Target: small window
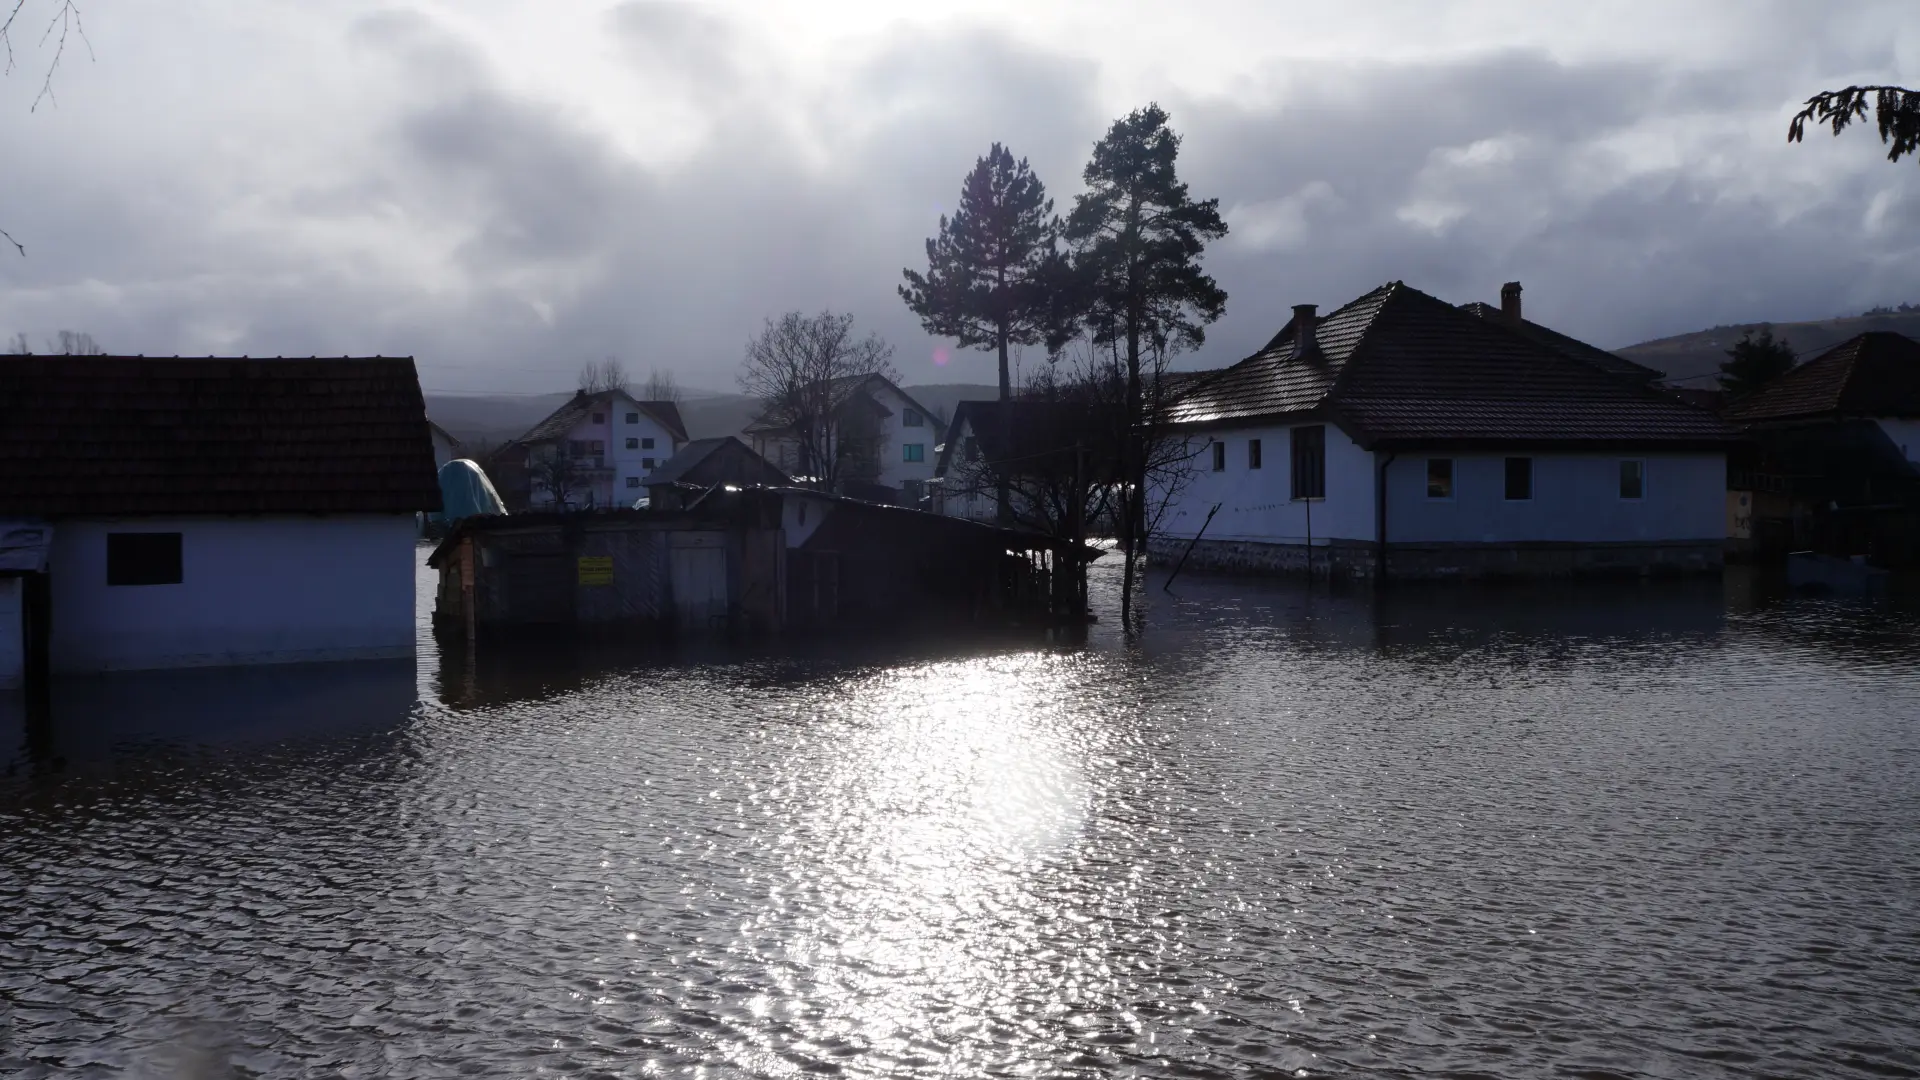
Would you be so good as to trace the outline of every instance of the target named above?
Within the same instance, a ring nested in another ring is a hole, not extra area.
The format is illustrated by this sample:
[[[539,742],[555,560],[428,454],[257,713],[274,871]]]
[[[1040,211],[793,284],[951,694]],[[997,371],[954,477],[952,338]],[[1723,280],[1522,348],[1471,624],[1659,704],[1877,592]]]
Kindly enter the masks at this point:
[[[592,412],[590,422],[594,424],[600,424],[604,422],[604,414]]]
[[[1262,465],[1262,447],[1260,439],[1250,439],[1248,445],[1248,468],[1253,469],[1260,469]]]
[[[903,461],[913,463],[924,462],[925,444],[921,443],[903,444]]]
[[[1644,461],[1631,459],[1619,461],[1619,495],[1622,500],[1637,500],[1644,497],[1644,478],[1645,465]]]
[[[625,448],[631,450],[640,448],[640,440],[636,437],[629,437],[625,439]]]
[[[1427,498],[1443,500],[1454,498],[1454,459],[1442,458],[1429,458],[1427,462]]]
[[[649,470],[653,469],[655,467],[656,459],[652,457],[647,457],[642,459],[642,467]]]
[[[638,424],[640,416],[638,412],[627,412],[625,415],[625,423],[631,425]]]
[[[568,457],[584,457],[590,455],[590,443],[583,440],[570,440],[568,444]]]
[[[590,442],[590,453],[595,456],[599,456],[604,454],[604,442],[599,440],[595,440]]]
[[[640,440],[640,448],[645,449],[655,449],[655,439],[652,437],[642,437]]]
[[[178,584],[183,582],[182,533],[108,533],[107,538],[107,585],[112,586],[132,586]]]
[[[1505,499],[1515,501],[1531,500],[1533,491],[1533,459],[1526,457],[1510,457],[1505,459]]]
[[[625,481],[625,486],[630,489],[634,489],[640,487],[640,477],[636,476],[628,476]]]
[[[1212,471],[1224,471],[1226,463],[1226,447],[1224,443],[1216,440],[1212,444]]]
[[[924,417],[917,409],[908,408],[903,410],[902,423],[904,427],[920,427],[924,425]]]
[[[1292,469],[1292,499],[1324,498],[1326,493],[1325,482],[1325,428],[1321,425],[1295,427],[1291,431]]]

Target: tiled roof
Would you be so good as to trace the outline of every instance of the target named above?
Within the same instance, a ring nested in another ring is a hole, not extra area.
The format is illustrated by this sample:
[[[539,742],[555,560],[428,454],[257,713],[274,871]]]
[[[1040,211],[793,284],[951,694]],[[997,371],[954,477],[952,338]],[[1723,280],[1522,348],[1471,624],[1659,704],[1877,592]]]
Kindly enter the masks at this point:
[[[1045,470],[1056,467],[1071,468],[1075,442],[1079,441],[1094,456],[1113,440],[1100,436],[1096,409],[1081,402],[1017,397],[1011,401],[969,400],[957,403],[936,465],[936,475],[945,475],[962,449],[958,444],[961,431],[970,429],[983,462],[1008,462],[1013,472]]]
[[[1319,356],[1295,357],[1293,320],[1260,352],[1190,390],[1169,411],[1175,423],[1204,424],[1312,413],[1340,420],[1365,446],[1424,441],[1529,441],[1690,444],[1727,442],[1733,433],[1710,413],[1594,367],[1396,281],[1375,289],[1316,321]]]
[[[1608,373],[1639,382],[1650,383],[1661,378],[1663,373],[1523,318],[1517,321],[1509,319],[1500,308],[1481,302],[1471,302],[1460,307],[1476,317],[1503,327],[1571,358],[1588,364]]]
[[[733,435],[690,441],[644,478],[643,485],[650,487],[680,482],[723,451],[735,457],[738,468],[723,470],[737,474],[746,483],[783,486],[791,483],[791,479]]]
[[[49,517],[291,513],[406,513],[440,508],[432,441],[414,363],[410,358],[271,359],[21,356],[0,358],[0,514]]]
[[[1898,333],[1880,331],[1860,334],[1797,367],[1729,406],[1725,415],[1738,423],[1828,416],[1883,417],[1920,417],[1920,343]]]
[[[613,390],[590,394],[577,394],[515,441],[521,443],[539,443],[564,438],[588,417],[593,408],[598,407],[610,411],[623,403],[630,403],[665,427],[675,440],[684,442],[688,437],[677,406],[673,401],[641,401],[622,391]]]

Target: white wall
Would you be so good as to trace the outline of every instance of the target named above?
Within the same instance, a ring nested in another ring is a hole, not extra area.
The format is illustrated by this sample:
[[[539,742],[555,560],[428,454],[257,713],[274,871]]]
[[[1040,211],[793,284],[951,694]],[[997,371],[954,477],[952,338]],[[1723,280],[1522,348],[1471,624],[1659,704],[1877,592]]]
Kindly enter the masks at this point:
[[[1388,542],[1613,542],[1723,539],[1727,531],[1725,456],[1719,453],[1651,454],[1539,454],[1533,455],[1533,498],[1521,501],[1505,500],[1505,454],[1400,453],[1388,468]],[[1427,497],[1427,462],[1430,457],[1453,457],[1454,495],[1450,501]],[[1645,461],[1644,498],[1626,501],[1619,494],[1619,462],[1626,457]]]
[[[1877,423],[1908,461],[1920,462],[1920,419],[1879,419]]]
[[[52,591],[52,661],[55,671],[69,672],[411,656],[414,648],[415,524],[412,514],[249,518],[207,518],[62,521],[55,527],[49,562]],[[106,534],[141,531],[182,533],[183,582],[174,585],[108,586],[106,574]]]
[[[1331,538],[1373,541],[1374,529],[1373,458],[1336,426],[1328,423],[1326,428],[1326,498],[1309,501],[1291,499],[1290,426],[1264,425],[1215,431],[1190,437],[1192,477],[1161,518],[1159,532],[1168,537],[1192,538],[1201,527],[1215,502],[1221,508],[1204,530],[1205,539],[1294,544],[1306,543],[1310,524],[1313,543],[1320,544]],[[1212,472],[1212,451],[1207,444],[1217,441],[1227,445],[1225,470]],[[1261,440],[1263,464],[1257,470],[1249,466],[1249,441]]]
[[[450,461],[455,459],[457,451],[451,437],[436,428],[431,430],[434,451],[436,471]]]
[[[16,576],[0,576],[0,690],[15,689],[22,685],[24,669],[23,594],[22,580]]]
[[[596,507],[627,507],[645,495],[644,480],[648,473],[671,457],[681,445],[667,429],[633,401],[617,398],[591,407],[583,420],[562,438],[562,443],[574,441],[601,443],[606,471],[590,473],[591,483],[580,485],[580,491],[570,502],[584,507],[589,490]],[[537,488],[530,499],[536,505],[551,505],[551,497]],[[627,440],[632,439],[637,445],[629,449]]]
[[[875,396],[893,414],[883,420],[879,483],[899,490],[907,480],[927,481],[933,479],[936,463],[935,449],[941,440],[942,433],[935,418],[889,387],[882,387]],[[909,445],[920,445],[921,461],[907,463],[904,449]],[[920,423],[916,427],[906,423],[912,413],[919,413]]]

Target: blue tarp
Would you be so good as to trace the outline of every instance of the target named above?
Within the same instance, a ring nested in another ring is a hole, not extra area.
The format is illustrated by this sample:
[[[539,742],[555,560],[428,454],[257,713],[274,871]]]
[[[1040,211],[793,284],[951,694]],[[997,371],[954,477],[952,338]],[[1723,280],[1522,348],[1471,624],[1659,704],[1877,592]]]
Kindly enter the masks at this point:
[[[449,524],[466,517],[482,515],[506,515],[508,511],[481,467],[469,459],[456,459],[448,462],[439,469],[438,478],[443,504],[442,512],[430,516],[432,520],[443,521]]]

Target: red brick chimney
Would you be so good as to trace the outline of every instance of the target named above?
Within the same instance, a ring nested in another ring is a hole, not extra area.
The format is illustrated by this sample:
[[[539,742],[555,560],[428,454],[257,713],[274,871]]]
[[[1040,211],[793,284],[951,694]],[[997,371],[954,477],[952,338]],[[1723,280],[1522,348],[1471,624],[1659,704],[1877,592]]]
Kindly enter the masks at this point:
[[[1522,320],[1521,285],[1517,280],[1503,284],[1500,295],[1502,314],[1511,321],[1518,322]]]

